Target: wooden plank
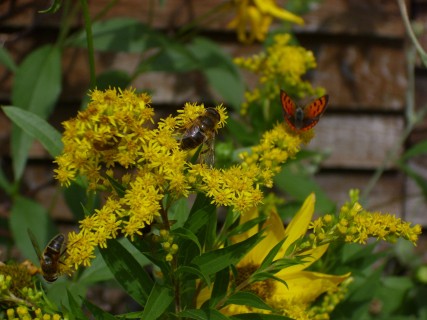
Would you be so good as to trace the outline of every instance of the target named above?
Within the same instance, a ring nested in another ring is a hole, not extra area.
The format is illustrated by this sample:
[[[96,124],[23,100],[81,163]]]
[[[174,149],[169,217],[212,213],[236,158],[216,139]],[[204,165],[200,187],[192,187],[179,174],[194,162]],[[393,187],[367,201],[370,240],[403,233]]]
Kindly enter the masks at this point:
[[[426,197],[422,193],[422,191],[413,179],[406,177],[405,208],[405,219],[406,219],[414,223],[420,224],[425,227],[427,227],[427,201]],[[415,170],[427,181],[427,168],[424,160],[424,164],[417,163],[415,162],[411,162],[411,167]]]
[[[304,16],[305,24],[303,27],[296,27],[296,31],[313,32],[319,32],[331,34],[344,34],[385,37],[403,37],[404,33],[403,25],[396,1],[382,1],[360,0],[347,1],[345,0],[324,0],[319,3],[316,8]]]
[[[385,213],[395,214],[399,217],[402,217],[403,205],[404,200],[403,195],[403,191],[405,179],[401,173],[388,173],[383,175],[373,189],[369,196],[368,203],[362,205],[364,208],[371,211],[379,211]],[[316,180],[328,196],[337,203],[337,208],[340,208],[345,202],[349,201],[348,193],[350,189],[358,189],[362,192],[366,187],[371,178],[373,173],[361,172],[321,172],[315,176]]]
[[[396,1],[382,1],[360,0],[356,1],[336,0],[324,0],[303,17],[306,25],[296,28],[300,32],[318,32],[336,34],[351,34],[386,37],[402,37],[403,29]],[[196,19],[201,17],[202,30],[215,30],[228,31],[227,26],[236,13],[234,8],[218,10],[214,10],[228,1],[221,0],[167,0],[164,5],[154,1],[127,0],[118,2],[102,19],[107,19],[119,17],[127,17],[151,24],[154,28],[169,29],[174,29],[189,23]],[[32,23],[36,25],[54,27],[59,26],[61,15],[61,10],[56,14],[41,14],[37,11],[49,8],[49,1],[21,0],[15,4],[16,8],[8,15],[8,19],[4,20],[4,25],[10,27],[20,27],[27,26]],[[91,16],[95,16],[104,10],[106,2],[102,0],[89,1]],[[9,13],[10,1],[2,1],[0,5],[0,12]],[[82,18],[78,15],[78,20],[73,22],[73,26],[82,25]],[[280,0],[276,3],[283,8],[286,4],[287,0]]]
[[[404,122],[401,117],[374,115],[338,115],[326,113],[315,128],[316,135],[308,147],[311,149],[321,150],[330,152],[330,156],[323,164],[325,168],[371,169],[375,169],[383,163],[384,159],[388,157],[388,152],[396,147],[401,136],[404,126]],[[402,148],[398,147],[397,153],[402,154]],[[387,168],[393,167],[390,163]]]
[[[407,84],[406,64],[403,48],[399,47],[354,45],[338,44],[322,45],[317,52],[317,63],[318,67],[313,74],[313,80],[314,84],[325,87],[332,98],[330,103],[334,108],[341,109],[364,110],[392,110],[397,111],[403,109]]]

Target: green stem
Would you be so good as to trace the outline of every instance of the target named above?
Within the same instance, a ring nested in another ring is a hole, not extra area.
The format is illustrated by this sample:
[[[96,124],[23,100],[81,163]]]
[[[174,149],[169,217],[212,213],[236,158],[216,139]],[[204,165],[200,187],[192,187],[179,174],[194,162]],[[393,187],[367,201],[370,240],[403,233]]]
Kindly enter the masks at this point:
[[[423,48],[422,48],[413,31],[406,8],[405,1],[403,0],[397,0],[398,4],[402,17],[406,30],[414,45],[423,62],[424,66],[427,66],[427,55]]]
[[[81,4],[85,22],[85,27],[87,43],[88,53],[89,58],[90,78],[90,89],[91,89],[95,88],[96,84],[95,63],[94,51],[93,40],[92,27],[89,10],[87,1],[85,0],[80,0]]]

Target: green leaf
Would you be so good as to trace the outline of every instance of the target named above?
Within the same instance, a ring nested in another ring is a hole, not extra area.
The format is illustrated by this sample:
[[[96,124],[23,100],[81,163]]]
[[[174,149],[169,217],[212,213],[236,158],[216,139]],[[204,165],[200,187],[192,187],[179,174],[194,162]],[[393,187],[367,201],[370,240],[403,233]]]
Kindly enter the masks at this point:
[[[161,247],[160,243],[156,242],[146,241],[136,241],[131,243],[138,249],[140,253],[159,268],[164,275],[169,275],[171,271],[170,270],[170,264],[165,261],[163,248]],[[180,250],[181,252],[181,247]]]
[[[211,231],[213,227],[216,228],[216,217],[216,208],[204,194],[198,194],[191,210],[188,218],[184,225],[184,228],[195,234],[201,247],[210,246],[212,242],[212,237],[215,237],[215,232],[206,230],[209,226]],[[187,266],[194,257],[199,254],[198,247],[193,242],[186,239],[182,239],[178,244],[180,248],[179,263],[183,266]]]
[[[31,112],[26,111],[16,107],[9,106],[7,107],[3,107],[3,110],[8,117],[26,133],[33,138],[37,139],[44,147],[49,153],[53,157],[60,155],[63,149],[63,145],[61,139],[61,134],[46,121],[37,115]]]
[[[50,7],[44,10],[37,11],[40,13],[55,13],[61,8],[61,4],[62,0],[54,0],[54,1]]]
[[[243,100],[244,88],[244,83],[236,66],[229,55],[214,42],[203,38],[195,38],[189,48],[194,56],[199,60],[198,69],[202,71],[210,84],[222,97],[224,99],[236,109],[239,108]]]
[[[275,257],[281,248],[286,238],[284,238],[275,245],[270,251],[264,259],[261,264],[258,270],[262,271],[263,270],[271,265]]]
[[[6,67],[9,70],[16,73],[17,67],[12,58],[4,47],[0,47],[0,65],[2,65]]]
[[[12,184],[8,181],[8,179],[5,175],[1,167],[0,169],[0,188],[5,191],[8,195],[11,195],[14,189]]]
[[[189,212],[189,206],[188,199],[186,198],[182,198],[178,200],[173,202],[172,206],[170,207],[168,211],[168,215],[170,219],[176,221],[172,226],[172,230],[174,230],[178,228],[183,227],[188,218]]]
[[[174,229],[171,233],[174,235],[177,235],[182,238],[187,239],[191,241],[196,244],[199,250],[199,254],[202,250],[202,248],[198,239],[194,233],[193,234],[190,230],[183,228],[176,228],[178,229]]]
[[[427,154],[427,140],[424,140],[412,146],[406,151],[402,157],[405,161],[410,159],[411,158],[422,155]]]
[[[137,69],[141,71],[145,71],[144,68],[151,71],[181,72],[186,72],[197,69],[198,61],[196,57],[192,53],[186,46],[180,43],[174,42],[171,38],[169,41],[162,44],[162,50],[149,61],[149,65],[147,67],[147,62],[143,61],[141,65]]]
[[[96,250],[95,254],[96,258],[91,261],[91,265],[83,270],[78,280],[80,284],[81,283],[86,285],[91,284],[98,282],[114,279],[114,277],[112,273],[97,250]]]
[[[44,119],[50,114],[59,95],[61,90],[61,53],[59,48],[49,45],[38,49],[29,54],[17,70],[12,91],[12,105],[13,105],[37,115]],[[12,133],[12,142],[11,146],[12,152],[15,180],[19,180],[23,172],[28,156],[28,152],[33,140],[18,127],[13,126]]]
[[[181,274],[185,276],[187,276],[190,274],[195,275],[196,278],[199,278],[204,281],[207,285],[208,286],[210,286],[211,283],[209,277],[204,274],[198,269],[193,267],[185,266],[181,266],[177,268],[176,273],[177,274]]]
[[[240,224],[235,228],[231,230],[228,234],[228,237],[237,235],[242,234],[248,231],[259,224],[264,222],[267,218],[267,216],[263,215],[260,216],[254,219],[249,220],[242,224]]]
[[[201,272],[207,275],[213,274],[233,264],[235,264],[261,240],[262,233],[258,233],[253,236],[241,242],[232,245],[227,247],[205,253],[199,256],[196,256],[192,261],[193,264],[200,268]]]
[[[409,166],[406,162],[402,161],[400,163],[400,167],[403,172],[412,179],[414,180],[414,181],[418,186],[421,190],[422,194],[426,197],[427,197],[427,181],[422,174],[419,173]]]
[[[63,189],[63,193],[66,204],[73,214],[75,220],[82,220],[85,216],[85,210],[83,204],[87,203],[90,198],[87,192],[87,190],[80,185],[73,181],[68,188]]]
[[[102,256],[120,286],[137,302],[141,305],[144,306],[146,302],[152,287],[153,287],[153,281],[143,268],[129,251],[115,239],[110,239],[107,243],[107,248],[100,250]]]
[[[273,309],[261,299],[261,298],[254,294],[250,292],[245,292],[241,291],[243,292],[238,292],[229,297],[226,302],[226,305],[230,304],[243,305],[261,309],[273,311]]]
[[[144,307],[144,311],[141,318],[145,320],[155,320],[159,318],[167,309],[171,304],[173,300],[174,296],[173,290],[169,287],[163,286],[157,283],[156,282],[151,292],[147,302]]]
[[[184,223],[184,228],[189,230],[195,234],[200,230],[206,226],[206,221],[208,221],[212,215],[215,215],[215,211],[216,209],[215,205],[210,203],[210,199],[203,194],[198,193],[195,201],[190,212],[190,214],[185,224]]]
[[[103,310],[97,306],[86,300],[85,299],[83,303],[96,319],[112,320],[116,320],[116,317],[115,317],[111,314]]]
[[[60,277],[56,282],[52,283],[47,283],[46,286],[47,293],[46,298],[50,305],[50,308],[54,310],[60,308],[65,316],[70,315],[70,319],[76,319],[80,320],[86,318],[80,317],[71,317],[75,315],[78,315],[81,310],[82,299],[86,294],[87,288],[76,282],[72,282],[68,280],[64,277]]]
[[[77,302],[72,294],[67,290],[67,294],[70,311],[70,319],[74,319],[79,320],[88,319],[84,314],[81,307],[80,303]]]
[[[215,278],[214,284],[211,295],[210,299],[208,301],[210,307],[215,308],[218,302],[226,296],[227,291],[229,287],[230,277],[230,272],[229,267],[227,267],[222,270],[216,273]]]
[[[106,177],[112,186],[114,190],[115,190],[117,194],[120,198],[124,197],[124,196],[126,192],[126,188],[115,179],[111,177],[108,175],[106,175]]]
[[[407,277],[399,277],[396,276],[392,277],[386,277],[381,281],[381,285],[378,292],[377,297],[383,304],[383,307],[381,311],[383,315],[392,315],[397,314],[399,309],[400,309],[405,305],[405,301],[407,298],[409,291],[414,288],[414,283]]]
[[[30,229],[36,238],[41,250],[43,250],[51,238],[58,233],[50,218],[48,213],[44,207],[33,201],[24,197],[18,196],[14,200],[9,221],[10,226],[14,240],[14,242],[24,256],[34,262],[39,261],[26,230]]]
[[[183,311],[178,314],[180,317],[185,318],[200,320],[222,320],[231,319],[229,318],[218,311],[213,309],[189,309],[184,311]]]

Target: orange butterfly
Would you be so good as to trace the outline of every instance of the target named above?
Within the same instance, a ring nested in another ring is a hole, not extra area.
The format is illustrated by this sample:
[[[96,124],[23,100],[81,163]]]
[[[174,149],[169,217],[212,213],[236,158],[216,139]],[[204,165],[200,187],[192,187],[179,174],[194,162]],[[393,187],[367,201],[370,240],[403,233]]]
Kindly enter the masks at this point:
[[[288,124],[293,130],[298,131],[306,131],[310,129],[315,126],[326,109],[329,97],[325,95],[315,100],[305,107],[303,108],[297,107],[291,98],[282,90],[281,91],[280,96],[282,105],[285,115],[285,119]]]

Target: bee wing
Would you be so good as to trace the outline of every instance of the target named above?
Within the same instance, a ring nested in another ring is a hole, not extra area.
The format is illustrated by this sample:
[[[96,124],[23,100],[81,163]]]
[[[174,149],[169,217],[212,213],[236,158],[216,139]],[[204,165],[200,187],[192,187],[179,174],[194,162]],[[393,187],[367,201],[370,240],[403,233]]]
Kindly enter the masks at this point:
[[[203,164],[203,163],[208,165],[209,167],[213,167],[215,159],[215,152],[214,148],[215,142],[215,135],[213,132],[212,134],[203,144],[204,148],[200,151],[198,159],[198,163]]]
[[[27,229],[27,232],[34,248],[36,252],[38,259],[40,260],[42,256],[41,250],[40,249],[36,238],[32,231],[29,229]]]

